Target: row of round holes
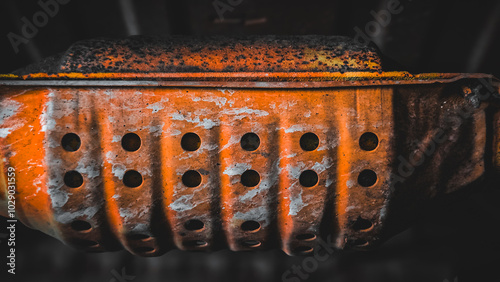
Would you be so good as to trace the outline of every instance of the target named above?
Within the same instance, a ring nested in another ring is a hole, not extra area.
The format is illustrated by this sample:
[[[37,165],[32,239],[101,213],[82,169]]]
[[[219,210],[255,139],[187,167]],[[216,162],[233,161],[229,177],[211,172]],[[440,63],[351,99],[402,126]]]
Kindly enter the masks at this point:
[[[201,140],[198,135],[191,133],[186,133],[181,140],[181,146],[188,151],[196,151],[201,145]],[[374,151],[378,146],[378,138],[374,133],[368,132],[361,136],[359,142],[361,149],[368,151]],[[301,138],[299,143],[302,149],[306,151],[314,151],[319,145],[319,138],[313,133],[306,133]],[[141,139],[137,134],[129,133],[122,138],[122,147],[128,151],[137,151],[141,145]],[[248,151],[255,151],[260,145],[260,139],[255,133],[247,133],[242,138],[240,143],[242,148]],[[73,133],[69,133],[64,136],[62,140],[62,145],[65,150],[70,151],[77,151],[81,145],[80,137]],[[364,187],[369,187],[375,184],[377,180],[377,176],[375,172],[371,170],[363,170],[358,177],[358,183]],[[139,187],[142,183],[142,176],[137,171],[132,170],[125,172],[124,179],[124,184],[129,187]],[[318,180],[318,176],[313,170],[307,170],[300,175],[299,182],[306,187],[311,187],[317,184]],[[77,171],[71,171],[65,174],[64,180],[67,185],[74,188],[79,187],[83,184],[83,177]],[[255,170],[248,170],[242,176],[242,184],[248,187],[255,187],[260,181],[260,176]],[[189,187],[197,187],[201,182],[201,175],[197,172],[192,170],[187,172],[183,175],[183,183]],[[371,222],[360,217],[352,227],[356,230],[365,230],[371,228],[372,224]],[[89,223],[82,221],[77,221],[72,224],[73,229],[78,230],[90,230],[91,227]],[[260,241],[244,241],[245,245],[253,247],[260,246]],[[248,221],[243,224],[250,224],[255,221]],[[204,245],[196,243],[197,246]],[[203,227],[203,223],[200,222]]]
[[[142,184],[143,179],[140,173],[134,170],[129,170],[124,174],[123,179],[125,186],[132,188],[138,187]],[[378,139],[376,135],[370,132],[362,134],[359,142],[362,149],[367,151],[374,150],[378,145]],[[377,174],[372,170],[367,169],[359,173],[358,182],[362,187],[371,187],[377,182]],[[318,174],[310,169],[302,172],[299,178],[300,184],[305,187],[314,187],[318,182]],[[201,174],[194,170],[188,170],[182,177],[183,183],[188,187],[196,187],[200,185],[202,180]],[[255,187],[260,181],[260,175],[255,170],[248,170],[241,175],[241,183],[247,187]],[[65,174],[64,181],[67,186],[73,188],[77,188],[83,185],[83,177],[78,171],[70,171]],[[140,146],[140,139],[138,135],[131,133],[127,133],[122,140],[122,145],[126,151],[137,150]],[[79,147],[81,143],[77,134],[69,133],[64,136],[62,140],[63,148],[69,151],[76,151]],[[301,145],[303,149],[308,150],[319,144],[319,140],[315,134],[311,133],[305,133],[301,139]],[[198,136],[192,132],[184,135],[182,143],[184,147],[192,149],[200,146],[201,142]],[[242,139],[242,147],[247,148],[252,144],[257,144],[258,136],[253,133],[246,133]]]
[[[84,233],[89,232],[92,228],[89,222],[81,220],[77,220],[71,223],[71,226],[75,231]],[[241,229],[246,232],[253,233],[259,231],[261,226],[259,222],[249,220],[251,221],[246,221],[241,225]],[[202,221],[194,219],[186,222],[184,226],[188,231],[200,231],[204,228],[204,224]],[[151,239],[151,236],[144,234],[139,234],[137,233],[128,235],[127,238],[134,241],[147,241]],[[190,247],[203,247],[207,245],[207,242],[200,240],[192,240],[184,243],[185,246]],[[304,234],[300,234],[296,236],[296,240],[307,241],[311,241],[316,239],[316,235],[311,233],[306,233]],[[245,240],[242,244],[247,247],[255,248],[261,245],[261,242],[256,240]],[[151,247],[136,248],[136,252],[141,253],[152,253],[155,249]],[[85,240],[86,244],[80,243],[77,244],[86,247],[92,247],[98,244],[97,242]],[[307,253],[309,249],[299,247],[295,251],[298,253]]]
[[[370,132],[366,132],[360,137],[359,144],[361,148],[366,151],[371,151],[375,150],[378,146],[379,141],[377,135]],[[358,177],[358,182],[361,186],[365,187],[369,187],[374,185],[377,180],[377,176],[375,172],[371,170],[367,169],[361,172]],[[363,218],[359,216],[352,226],[352,229],[356,231],[368,231],[373,227],[373,223],[369,220]],[[360,247],[366,246],[368,243],[368,241],[361,239],[356,239],[354,240],[350,240],[348,243],[353,246]]]
[[[127,133],[122,137],[121,144],[124,150],[132,152],[139,150],[141,146],[141,139],[136,133]],[[201,145],[201,139],[196,133],[186,133],[181,140],[181,147],[187,151],[195,151],[199,149]],[[247,133],[240,139],[240,144],[243,149],[247,151],[254,151],[258,149],[260,145],[260,139],[258,135],[254,133]],[[81,146],[81,140],[77,134],[69,133],[64,135],[61,142],[63,147],[66,151],[73,152],[77,151]],[[317,135],[313,133],[305,133],[300,139],[299,143],[301,148],[306,151],[313,151],[319,147],[319,139]],[[361,149],[368,151],[372,151],[376,149],[378,145],[378,138],[374,133],[366,132],[360,137],[359,142]]]
[[[135,188],[139,187],[143,182],[142,176],[138,171],[132,170],[125,171],[123,178],[123,182],[126,187]],[[202,176],[198,171],[190,170],[182,175],[182,183],[186,186],[191,188],[198,187],[202,181]],[[83,176],[77,171],[73,170],[65,173],[64,180],[65,185],[71,188],[80,188],[83,184]],[[318,174],[312,170],[307,170],[302,172],[299,178],[299,183],[304,187],[310,188],[315,186],[319,181]],[[241,176],[240,182],[247,187],[256,187],[260,182],[260,176],[258,172],[254,170],[246,170]],[[364,187],[371,187],[377,182],[377,176],[375,172],[367,169],[359,173],[358,178],[358,183]]]

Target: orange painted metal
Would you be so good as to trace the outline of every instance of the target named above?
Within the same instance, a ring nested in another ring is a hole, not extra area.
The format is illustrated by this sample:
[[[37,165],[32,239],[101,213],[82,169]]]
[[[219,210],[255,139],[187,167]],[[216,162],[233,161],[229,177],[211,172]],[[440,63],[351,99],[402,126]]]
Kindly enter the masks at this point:
[[[63,62],[62,68],[72,65],[70,72],[3,75],[0,85],[0,214],[7,216],[7,170],[14,167],[16,174],[16,210],[18,218],[28,226],[49,234],[70,245],[90,251],[105,251],[125,248],[136,255],[149,256],[159,255],[174,247],[186,250],[212,250],[227,246],[232,250],[260,250],[280,246],[287,254],[307,254],[313,251],[318,237],[330,237],[335,247],[354,246],[361,248],[374,245],[388,234],[386,230],[417,208],[413,195],[427,199],[441,193],[449,193],[474,183],[485,174],[488,155],[496,156],[492,163],[498,167],[498,107],[488,99],[477,103],[473,94],[463,90],[481,80],[496,85],[494,77],[478,74],[428,74],[414,75],[404,72],[369,72],[372,66],[358,59],[353,66],[365,66],[356,72],[296,70],[302,66],[294,64],[278,67],[294,71],[258,72],[260,65],[238,62],[220,62],[221,49],[208,49],[188,53],[197,60],[190,61],[183,55],[189,67],[198,66],[199,72],[186,72],[173,68],[170,72],[134,73],[89,73],[87,67]],[[233,59],[246,52],[256,55],[261,53],[242,45],[242,52],[223,51]],[[132,60],[124,46],[119,51],[120,61]],[[242,71],[218,72],[232,65],[242,66]],[[496,119],[485,118],[490,109],[496,109]],[[201,54],[209,55],[210,73]],[[109,48],[99,55],[110,58]],[[488,128],[494,128],[496,134],[487,134]],[[96,60],[88,62],[95,68]],[[248,133],[256,134],[247,140]],[[312,56],[323,53],[306,53]]]

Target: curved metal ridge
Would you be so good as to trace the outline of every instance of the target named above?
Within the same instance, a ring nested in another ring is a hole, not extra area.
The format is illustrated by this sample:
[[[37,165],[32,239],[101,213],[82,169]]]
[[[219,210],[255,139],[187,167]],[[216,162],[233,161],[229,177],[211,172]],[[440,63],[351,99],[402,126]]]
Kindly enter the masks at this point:
[[[156,73],[213,72],[293,72],[378,71],[382,70],[381,60],[374,48],[357,43],[350,38],[346,37],[313,35],[315,36],[271,36],[229,37],[182,37],[158,38],[138,36],[125,39],[96,39],[79,42],[70,47],[65,53],[19,71],[18,74],[75,72],[81,73]]]

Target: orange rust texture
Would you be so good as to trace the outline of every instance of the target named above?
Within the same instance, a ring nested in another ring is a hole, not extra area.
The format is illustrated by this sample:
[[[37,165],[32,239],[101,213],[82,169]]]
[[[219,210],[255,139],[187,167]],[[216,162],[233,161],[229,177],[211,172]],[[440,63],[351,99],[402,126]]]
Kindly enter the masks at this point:
[[[160,88],[148,87],[55,87],[47,88],[5,87],[0,98],[1,113],[0,158],[4,165],[16,168],[18,181],[17,210],[19,218],[28,225],[56,237],[69,244],[91,251],[115,250],[122,246],[137,255],[152,256],[161,254],[173,246],[186,250],[210,250],[226,245],[233,250],[268,249],[278,242],[287,254],[310,253],[318,236],[332,234],[337,247],[343,247],[349,240],[361,246],[370,245],[378,239],[386,214],[396,153],[395,126],[407,113],[396,112],[394,87],[301,89]],[[434,100],[409,87],[398,100],[401,108],[418,109],[411,100]],[[81,147],[75,152],[66,151],[61,145],[62,137],[69,133],[75,133],[81,138]],[[260,138],[260,146],[254,151],[244,150],[239,142],[245,133],[255,133]],[[379,142],[375,150],[361,150],[359,142],[361,134],[371,132],[377,135]],[[122,145],[123,137],[129,133],[137,134],[142,141],[137,151],[125,151]],[[200,147],[192,152],[182,147],[182,138],[187,133],[195,133],[201,140]],[[308,152],[301,147],[300,140],[305,133],[313,133],[320,139],[317,148]],[[76,188],[67,187],[64,178],[66,172],[77,170],[83,177],[83,185]],[[124,186],[126,171],[138,171],[144,180],[137,188]],[[367,187],[359,186],[358,177],[367,168],[377,174],[377,182]],[[306,170],[313,170],[318,176],[318,184],[304,188],[299,177]],[[251,188],[242,184],[242,174],[253,169],[260,175],[259,182]],[[198,171],[202,183],[188,188],[183,181],[184,174],[191,170]],[[473,120],[478,128],[485,128],[483,116],[479,113]],[[260,225],[252,230],[244,230],[243,223],[253,220]],[[441,88],[429,86],[422,93],[440,93]],[[191,219],[201,222],[201,226],[190,228],[188,223]],[[431,130],[414,130],[417,139]],[[75,223],[90,223],[91,228],[79,228]],[[440,154],[432,165],[440,165]],[[354,229],[360,218],[365,223]],[[6,191],[3,183],[0,190]]]
[[[154,254],[161,251],[161,244],[152,239],[139,243],[130,241],[126,236],[135,232],[150,234],[153,239],[155,231],[167,233],[170,225],[173,244],[182,249],[201,248],[184,243],[190,241],[204,241],[209,248],[221,225],[232,250],[252,249],[241,242],[253,240],[265,243],[280,233],[284,250],[291,254],[294,248],[313,243],[295,239],[300,234],[318,234],[326,205],[337,201],[336,213],[340,226],[333,228],[342,230],[364,210],[371,211],[365,215],[377,225],[383,202],[384,181],[380,181],[366,194],[367,189],[356,188],[356,175],[364,167],[376,167],[381,178],[385,179],[390,158],[385,158],[391,136],[391,91],[380,89],[359,90],[354,93],[352,89],[321,90],[257,90],[116,88],[109,90],[61,88],[35,91],[28,94],[3,96],[2,106],[19,105],[2,127],[13,129],[2,141],[2,153],[9,165],[18,168],[20,217],[42,231],[58,230],[62,239],[71,243],[75,239],[103,242],[103,238],[117,238],[130,250],[151,246]],[[365,131],[375,131],[382,142],[376,152],[360,154],[356,139]],[[141,136],[142,147],[136,152],[127,152],[121,146],[121,138],[130,131]],[[77,152],[66,152],[59,143],[66,133],[76,133],[81,139],[82,146]],[[181,137],[190,131],[201,137],[201,147],[192,153],[181,148]],[[123,172],[136,169],[145,180],[138,188],[127,188],[122,184]],[[85,182],[81,188],[70,188],[64,185],[63,175],[72,169],[81,172]],[[251,152],[242,150],[240,138],[249,131],[260,137],[260,148]],[[316,134],[321,142],[315,151],[305,151],[299,146],[301,136],[309,132]],[[191,189],[182,184],[182,175],[189,170],[196,170],[202,174],[202,184]],[[300,173],[309,169],[314,170],[319,176],[318,184],[310,188],[302,187],[298,180]],[[251,169],[260,173],[260,183],[253,188],[241,185],[241,173]],[[77,232],[70,227],[74,220],[87,220],[93,227],[91,232]],[[188,219],[197,219],[205,223],[201,231],[186,231],[184,225]],[[241,223],[253,219],[261,224],[257,232],[242,232]],[[33,133],[35,138],[26,136]]]
[[[284,70],[297,72],[310,71],[372,71],[381,70],[381,59],[373,48],[357,44],[350,38],[325,36],[291,36],[287,37],[273,36],[266,37],[232,38],[219,37],[191,38],[181,37],[158,39],[144,37],[140,38],[130,38],[122,40],[90,40],[76,43],[63,55],[57,63],[57,68],[54,72],[78,72],[85,73],[108,72],[144,72],[148,73],[189,72],[270,72]]]

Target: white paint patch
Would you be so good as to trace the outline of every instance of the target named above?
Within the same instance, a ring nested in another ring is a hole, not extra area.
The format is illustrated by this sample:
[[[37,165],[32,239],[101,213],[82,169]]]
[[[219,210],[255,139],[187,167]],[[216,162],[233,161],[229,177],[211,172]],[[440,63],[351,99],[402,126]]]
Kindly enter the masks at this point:
[[[149,234],[150,231],[149,226],[143,223],[138,223],[140,224],[136,224],[131,230],[131,231],[138,232],[142,233]]]
[[[287,133],[300,132],[305,130],[303,126],[299,125],[294,125],[290,127],[285,129],[285,133]]]
[[[177,212],[182,212],[190,210],[194,208],[194,206],[190,201],[192,200],[193,196],[193,194],[187,194],[189,195],[184,195],[180,197],[172,203],[169,205],[170,209],[171,209]]]
[[[40,118],[41,130],[43,132],[54,130],[56,126],[56,119],[60,119],[65,116],[72,115],[77,108],[77,101],[72,100],[56,99],[55,94],[52,92],[48,94],[49,100],[45,104]],[[70,105],[67,107],[63,107],[62,105],[66,106],[66,103]]]
[[[55,220],[61,223],[65,224],[69,223],[75,219],[78,218],[83,217],[87,217],[85,218],[90,219],[95,216],[95,215],[99,209],[100,208],[93,206],[95,207],[88,207],[84,209],[78,211],[72,212],[68,212],[56,213],[55,216]]]
[[[174,130],[170,132],[171,137],[172,136],[176,136],[181,134],[183,133],[179,130]]]
[[[246,221],[251,220],[260,222],[263,227],[268,226],[269,224],[269,212],[266,206],[261,206],[250,210],[246,212],[236,212],[233,217],[233,221],[239,221],[235,223],[240,225],[240,221]]]
[[[357,208],[354,206],[348,206],[347,208],[346,206],[345,212],[347,212],[351,210]]]
[[[381,209],[380,211],[379,220],[383,221],[386,218],[387,214],[387,200],[388,202],[387,198],[384,202],[384,204]]]
[[[275,180],[268,177],[266,177],[262,180],[257,188],[252,189],[248,191],[243,195],[239,197],[239,200],[243,202],[250,200],[260,193],[268,190],[277,182],[272,180]]]
[[[18,129],[24,126],[24,120],[19,120],[15,125],[9,128],[4,128],[0,129],[0,138],[4,138],[8,136],[9,134]],[[3,132],[1,131],[6,130]]]
[[[197,126],[203,127],[206,129],[210,129],[214,127],[219,125],[219,121],[215,121],[206,118],[202,120],[201,121],[199,117],[192,118],[185,116],[179,113],[174,113],[170,115],[173,120],[175,120],[184,121],[197,124]]]
[[[164,123],[158,125],[152,126],[149,127],[149,132],[153,134],[153,135],[157,137],[160,136],[163,131]]]
[[[289,163],[286,167],[287,172],[288,171],[290,179],[299,179],[300,175],[306,166],[305,165],[303,162],[297,162],[297,164],[298,165],[294,166],[290,164]]]
[[[163,109],[164,109],[163,102],[164,101],[162,101],[155,103],[151,104],[146,107],[147,109],[151,109],[153,114],[158,112]]]
[[[191,99],[195,102],[201,101],[206,102],[212,102],[216,104],[217,106],[221,107],[225,105],[227,101],[227,98],[223,97],[211,96],[207,97],[194,97]]]
[[[205,128],[206,129],[210,129],[214,127],[219,125],[219,123],[218,121],[214,121],[210,119],[205,118],[202,122],[200,122],[198,126],[201,126]]]
[[[62,207],[66,204],[69,199],[69,195],[71,194],[61,190],[60,187],[56,187],[58,188],[48,188],[47,191],[51,199],[53,209],[58,209]],[[61,181],[62,183],[62,178]]]
[[[0,125],[4,124],[5,120],[6,120],[15,115],[21,106],[22,105],[18,102],[13,100],[7,99],[3,101],[2,102],[0,108]]]
[[[311,111],[308,111],[304,113],[304,117],[310,117],[311,115]]]
[[[0,138],[4,138],[8,136],[11,132],[14,129],[12,128],[0,128]]]
[[[128,219],[136,217],[136,214],[130,211],[130,209],[124,208],[120,208],[119,211],[120,217],[124,219],[124,221],[128,221]]]
[[[100,174],[99,164],[94,160],[88,160],[88,158],[82,158],[78,163],[78,165],[76,169],[77,171],[83,174],[86,174],[88,179],[92,179],[98,177]],[[86,165],[85,166],[85,162],[90,162]]]
[[[224,94],[226,94],[226,92],[228,92],[230,97],[231,96],[235,93],[235,90],[229,89],[217,89]]]
[[[325,186],[328,187],[330,187],[333,183],[334,182],[333,179],[329,178],[327,178],[325,182]]]
[[[245,163],[235,163],[226,168],[224,172],[223,173],[230,176],[240,175],[244,173],[247,170],[251,169],[251,164]]]
[[[71,194],[61,189],[64,184],[63,177],[63,173],[51,173],[48,180],[47,187],[47,192],[51,199],[52,207],[56,210],[64,206],[67,202]],[[58,168],[60,168],[62,161],[58,159],[50,158],[49,160],[48,167],[52,168],[54,171],[58,171]]]
[[[347,180],[346,185],[348,188],[352,188],[355,184],[356,183],[352,180]]]
[[[318,173],[320,173],[327,170],[328,169],[332,166],[332,162],[329,160],[331,159],[326,156],[324,156],[321,162],[316,162],[311,169]]]
[[[290,107],[296,106],[295,105],[299,102],[295,101],[285,101],[281,103],[278,107],[280,109],[286,110],[287,109]]]
[[[302,189],[300,189],[300,192],[295,195],[292,194],[290,197],[289,215],[297,215],[304,207],[308,205],[303,202],[302,195]]]
[[[112,141],[113,143],[120,142],[122,138],[122,136],[120,135],[114,135],[112,139]]]
[[[226,109],[221,112],[222,114],[235,116],[234,117],[234,119],[240,120],[251,115],[262,116],[266,116],[270,114],[266,111],[260,110],[251,109],[247,107],[242,107],[244,108],[236,108]]]
[[[239,143],[240,141],[240,140],[239,136],[233,135],[232,135],[228,142],[222,147],[220,151],[222,151],[234,145]]]
[[[121,180],[122,180],[124,175],[126,171],[126,167],[124,165],[120,164],[114,164],[112,168],[112,172],[114,176]]]

